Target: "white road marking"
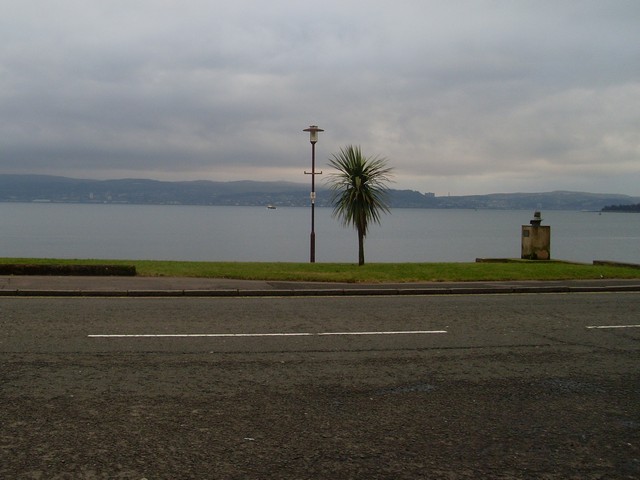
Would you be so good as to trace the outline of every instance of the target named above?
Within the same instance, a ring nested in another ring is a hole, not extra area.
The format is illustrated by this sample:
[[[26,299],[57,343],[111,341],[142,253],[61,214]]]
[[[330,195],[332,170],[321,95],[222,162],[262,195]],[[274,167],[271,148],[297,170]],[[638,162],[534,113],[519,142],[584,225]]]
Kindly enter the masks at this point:
[[[585,328],[590,329],[610,329],[631,328],[640,328],[640,325],[611,325],[607,326],[588,326]]]
[[[381,331],[359,332],[322,332],[316,333],[304,332],[282,333],[212,333],[208,334],[204,333],[198,334],[93,334],[87,336],[90,338],[182,338],[205,337],[291,337],[314,336],[355,336],[378,335],[409,335],[432,334],[446,334],[447,330],[432,330],[428,331]]]

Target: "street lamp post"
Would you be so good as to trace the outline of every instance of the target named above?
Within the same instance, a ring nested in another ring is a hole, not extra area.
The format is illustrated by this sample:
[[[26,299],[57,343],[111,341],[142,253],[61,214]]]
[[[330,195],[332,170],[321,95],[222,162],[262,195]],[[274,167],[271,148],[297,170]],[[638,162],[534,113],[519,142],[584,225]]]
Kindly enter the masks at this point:
[[[315,175],[322,174],[322,171],[318,172],[315,171],[315,145],[318,140],[318,132],[323,132],[324,130],[319,128],[315,125],[313,125],[303,131],[310,133],[310,142],[312,146],[312,165],[311,172],[305,172],[303,173],[311,175],[311,191],[310,195],[311,205],[311,223],[310,246],[310,263],[315,263],[315,216],[314,212],[316,195],[315,190]]]

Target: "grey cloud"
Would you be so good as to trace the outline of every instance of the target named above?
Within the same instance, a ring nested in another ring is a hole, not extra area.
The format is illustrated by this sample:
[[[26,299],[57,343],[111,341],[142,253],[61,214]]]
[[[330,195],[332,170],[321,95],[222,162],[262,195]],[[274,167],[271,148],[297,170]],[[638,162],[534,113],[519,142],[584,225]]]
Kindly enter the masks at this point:
[[[564,184],[594,191],[612,188],[619,193],[638,194],[639,174],[633,163],[640,150],[635,130],[640,121],[640,63],[636,20],[640,14],[640,4],[634,1],[536,2],[414,1],[329,1],[322,4],[280,0],[258,9],[253,1],[120,2],[42,2],[10,0],[0,24],[0,171],[95,175],[138,175],[153,178],[260,178],[306,181],[301,173],[308,160],[308,144],[301,130],[312,123],[326,129],[317,148],[325,158],[347,142],[361,144],[366,153],[386,155],[394,164],[400,186],[441,193],[476,193],[522,187],[537,191]],[[603,180],[605,166],[612,175]]]

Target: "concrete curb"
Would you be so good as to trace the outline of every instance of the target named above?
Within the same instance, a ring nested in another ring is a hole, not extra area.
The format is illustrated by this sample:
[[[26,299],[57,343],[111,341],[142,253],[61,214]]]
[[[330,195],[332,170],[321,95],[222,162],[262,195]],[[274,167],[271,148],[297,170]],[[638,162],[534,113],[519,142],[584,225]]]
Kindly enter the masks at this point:
[[[640,292],[640,282],[636,285],[619,285],[569,286],[563,285],[515,286],[449,287],[430,287],[390,288],[380,287],[339,289],[341,288],[293,289],[224,289],[202,290],[87,290],[78,289],[69,290],[43,289],[6,289],[0,290],[0,296],[35,297],[186,297],[315,297],[342,296],[397,296],[462,295],[514,294],[567,293]]]

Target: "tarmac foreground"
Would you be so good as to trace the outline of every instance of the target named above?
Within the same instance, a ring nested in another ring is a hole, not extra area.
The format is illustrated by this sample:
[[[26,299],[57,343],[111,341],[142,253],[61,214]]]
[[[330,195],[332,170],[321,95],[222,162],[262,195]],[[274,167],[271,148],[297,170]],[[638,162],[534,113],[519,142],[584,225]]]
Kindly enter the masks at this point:
[[[0,479],[84,479],[375,480],[454,480],[499,479],[592,480],[640,478],[640,304],[637,293],[579,293],[542,295],[489,295],[261,297],[2,297],[0,301]],[[104,292],[181,292],[180,287],[215,293],[215,281],[140,278],[134,283],[85,278],[54,286],[77,294],[90,287]],[[348,286],[221,281],[219,287],[237,292],[297,293],[348,291]],[[542,288],[561,290],[630,287],[623,284],[517,282],[465,285],[466,291],[481,292]],[[458,285],[404,285],[417,291],[461,292]],[[46,296],[56,279],[47,278],[36,291]],[[373,286],[357,284],[355,292],[376,292]],[[378,291],[389,294],[393,286],[383,285]]]

